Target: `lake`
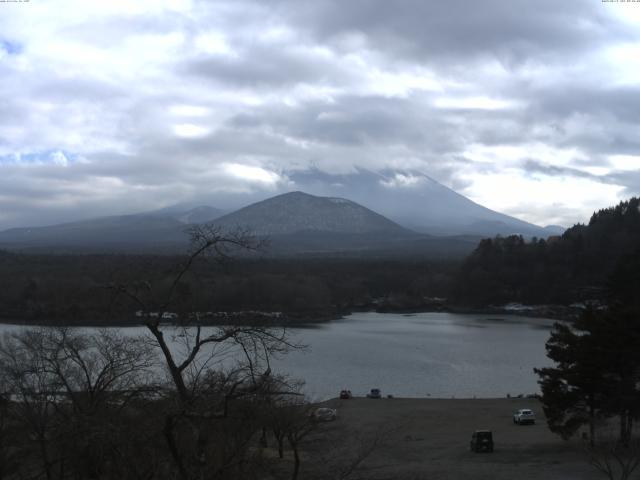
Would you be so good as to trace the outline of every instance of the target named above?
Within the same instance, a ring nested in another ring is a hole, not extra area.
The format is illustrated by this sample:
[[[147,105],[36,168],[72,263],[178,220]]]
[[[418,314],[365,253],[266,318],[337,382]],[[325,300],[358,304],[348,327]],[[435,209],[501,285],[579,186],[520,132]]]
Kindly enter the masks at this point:
[[[454,314],[448,313],[386,314],[366,312],[352,314],[338,320],[309,327],[288,329],[292,340],[309,346],[303,351],[295,351],[273,362],[274,371],[305,380],[304,390],[310,398],[318,400],[336,397],[341,389],[350,389],[354,395],[363,395],[372,388],[381,388],[383,395],[391,394],[400,397],[503,397],[507,394],[515,395],[535,393],[539,391],[533,368],[550,364],[545,355],[545,345],[553,320],[509,315]],[[146,332],[143,326],[123,329],[130,335]],[[7,331],[23,327],[4,325],[0,330]]]
[[[307,351],[293,353],[276,363],[279,369],[306,380],[306,391],[313,398],[323,399],[337,396],[341,389],[350,389],[354,395],[364,394],[372,388],[380,388],[383,394],[405,397],[503,397],[508,393],[512,395],[535,393],[539,390],[533,368],[550,364],[545,355],[545,346],[553,320],[506,315],[494,316],[444,313],[384,314],[366,312],[352,314],[340,320],[320,325],[312,329],[292,329],[291,333],[297,341],[310,345]]]

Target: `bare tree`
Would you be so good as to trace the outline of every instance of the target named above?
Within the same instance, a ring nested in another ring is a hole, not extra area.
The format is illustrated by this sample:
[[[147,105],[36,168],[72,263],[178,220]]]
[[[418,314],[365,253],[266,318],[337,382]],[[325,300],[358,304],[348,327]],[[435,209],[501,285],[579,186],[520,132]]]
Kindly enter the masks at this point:
[[[25,464],[30,465],[29,475],[37,478],[43,476],[49,480],[55,477],[53,470],[55,463],[51,443],[55,424],[54,397],[51,392],[57,390],[57,382],[47,369],[44,361],[37,351],[31,348],[25,348],[33,332],[27,332],[23,335],[5,335],[0,342],[0,369],[7,394],[12,402],[12,408],[15,419],[24,435],[24,444],[16,443],[21,452]]]
[[[589,463],[598,471],[611,480],[628,480],[640,465],[640,439],[630,439],[627,445],[618,440],[601,440],[598,445],[594,446],[588,445],[585,449]]]
[[[163,433],[170,456],[173,460],[178,476],[183,480],[202,477],[221,478],[245,467],[248,446],[255,435],[259,420],[257,416],[265,397],[274,395],[270,358],[297,347],[288,341],[285,329],[261,324],[256,325],[203,327],[198,312],[186,312],[178,329],[161,324],[160,315],[147,315],[144,323],[161,355],[169,379]],[[150,283],[111,286],[116,298],[122,296],[129,298],[145,312],[162,312],[171,308],[184,281],[199,260],[210,257],[219,262],[225,262],[238,252],[258,252],[265,244],[245,230],[225,231],[213,225],[200,225],[190,230],[192,249],[185,261],[177,270],[165,293],[158,296]],[[234,424],[234,435],[230,434],[229,424]]]
[[[19,433],[17,430],[11,414],[11,395],[8,391],[4,391],[8,385],[4,380],[0,371],[0,401],[0,480],[8,478],[13,474],[18,471],[20,463],[19,451],[16,445],[16,440]]]
[[[112,439],[123,436],[118,433],[127,427],[127,423],[122,421],[122,412],[139,392],[153,358],[149,349],[137,339],[124,337],[113,332],[102,331],[95,335],[88,335],[62,328],[43,328],[26,330],[7,335],[0,341],[0,371],[10,398],[11,421],[20,426],[23,433],[20,453],[23,458],[23,474],[37,478],[43,476],[48,479],[63,478],[71,472],[83,478],[109,477],[106,470],[112,450]],[[40,471],[34,470],[30,456],[39,457]]]

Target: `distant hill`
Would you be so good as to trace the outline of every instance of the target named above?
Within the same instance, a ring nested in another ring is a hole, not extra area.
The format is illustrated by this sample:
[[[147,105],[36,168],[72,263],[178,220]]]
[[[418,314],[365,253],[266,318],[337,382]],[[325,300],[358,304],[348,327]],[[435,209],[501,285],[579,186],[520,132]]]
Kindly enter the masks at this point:
[[[191,224],[208,222],[220,216],[223,212],[212,207],[206,206],[189,207],[175,206],[160,210],[130,215],[112,216],[41,227],[30,227],[10,229],[0,232],[0,248],[36,251],[100,252],[104,251],[170,252],[183,247],[187,241],[186,229]]]
[[[549,225],[544,227],[545,233],[546,231],[548,235],[561,235],[567,230],[565,227],[557,225]]]
[[[587,225],[578,224],[568,229],[560,236],[534,242],[528,242],[520,236],[513,236],[483,240],[465,262],[456,284],[456,296],[459,302],[480,305],[497,304],[515,302],[534,304],[555,303],[569,303],[602,298],[612,275],[626,265],[637,264],[640,253],[640,198],[632,198],[613,207],[595,212]]]
[[[170,217],[150,215],[128,215],[101,218],[42,227],[20,228],[6,230],[0,233],[0,248],[4,248],[31,251],[63,251],[67,252],[124,251],[131,250],[140,251],[147,248],[153,251],[164,248],[171,248],[185,241],[186,237],[183,231],[186,225],[178,220]]]
[[[314,196],[301,192],[290,192],[255,203],[218,219],[214,223],[228,229],[245,228],[261,236],[267,236],[270,241],[269,252],[279,255],[322,255],[342,253],[383,256],[427,255],[431,256],[460,257],[470,252],[479,238],[449,238],[445,240],[414,232],[357,203],[343,198]]]
[[[279,195],[251,205],[217,219],[214,223],[227,227],[248,227],[257,235],[284,235],[305,232],[319,232],[343,234],[367,234],[376,233],[404,235],[413,233],[379,214],[352,201],[342,198],[320,197],[297,191]]]
[[[227,212],[207,205],[194,206],[181,204],[182,205],[175,205],[158,210],[141,214],[138,214],[144,216],[148,215],[160,217],[165,217],[172,218],[179,221],[184,224],[197,224],[210,222],[224,215]]]

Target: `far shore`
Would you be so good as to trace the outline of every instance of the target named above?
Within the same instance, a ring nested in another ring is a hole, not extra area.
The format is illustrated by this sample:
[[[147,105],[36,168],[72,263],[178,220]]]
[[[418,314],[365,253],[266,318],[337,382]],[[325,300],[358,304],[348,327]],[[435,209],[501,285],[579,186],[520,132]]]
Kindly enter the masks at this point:
[[[168,321],[160,322],[169,326],[195,326],[254,325],[296,328],[312,327],[314,325],[339,320],[349,315],[362,312],[370,312],[396,314],[408,314],[431,313],[436,312],[458,314],[493,315],[509,315],[565,321],[569,321],[577,316],[581,310],[574,307],[559,305],[525,305],[508,308],[500,306],[474,307],[455,305],[426,305],[414,308],[386,306],[379,307],[343,309],[334,311],[284,313],[278,318],[269,317],[235,316],[222,319],[204,319],[197,323],[184,323]],[[0,317],[0,325],[59,327],[140,327],[146,324],[136,316],[126,320],[68,320],[58,319],[48,322],[41,319],[26,319],[4,318]]]

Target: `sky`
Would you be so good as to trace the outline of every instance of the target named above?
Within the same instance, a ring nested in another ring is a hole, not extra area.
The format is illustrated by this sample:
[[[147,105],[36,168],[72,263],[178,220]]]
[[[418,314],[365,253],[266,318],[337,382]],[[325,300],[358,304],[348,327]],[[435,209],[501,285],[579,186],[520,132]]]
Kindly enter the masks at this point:
[[[424,174],[487,207],[540,225],[585,222],[594,211],[640,193],[640,3],[587,0],[485,0],[481,1],[295,0],[108,0],[25,0],[0,3],[0,229],[155,209],[182,202],[216,202],[215,207],[232,208],[283,192],[301,189],[295,178],[309,171],[340,175],[383,171],[389,190],[415,188],[411,175]]]

